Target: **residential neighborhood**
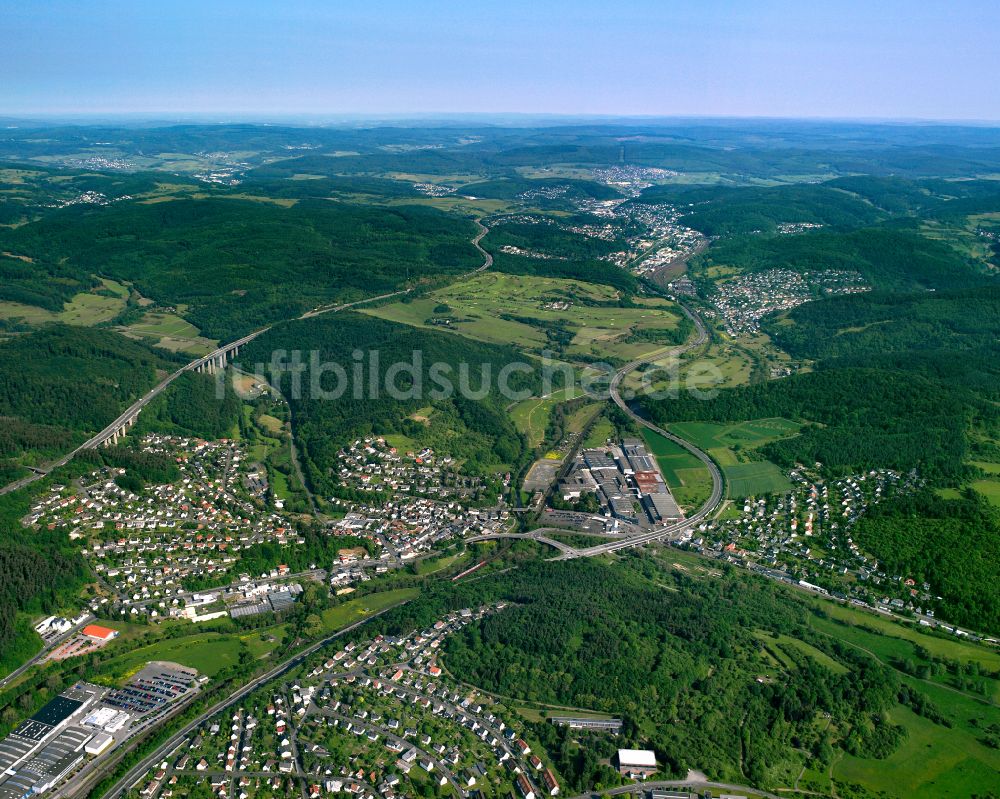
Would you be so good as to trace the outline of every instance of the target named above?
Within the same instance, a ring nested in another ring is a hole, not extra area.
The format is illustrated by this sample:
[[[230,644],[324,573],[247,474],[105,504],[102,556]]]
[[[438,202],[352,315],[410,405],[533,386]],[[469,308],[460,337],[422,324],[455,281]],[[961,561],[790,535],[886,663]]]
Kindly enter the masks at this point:
[[[258,690],[234,707],[200,725],[136,785],[144,799],[192,796],[197,784],[208,784],[216,797],[351,795],[376,799],[411,796],[504,797],[511,794],[522,799],[560,795],[560,780],[526,736],[523,720],[484,693],[455,683],[441,665],[440,652],[444,637],[507,607],[504,603],[452,612],[428,627],[405,636],[377,636],[371,640],[348,643],[335,652],[315,656],[281,681]]]

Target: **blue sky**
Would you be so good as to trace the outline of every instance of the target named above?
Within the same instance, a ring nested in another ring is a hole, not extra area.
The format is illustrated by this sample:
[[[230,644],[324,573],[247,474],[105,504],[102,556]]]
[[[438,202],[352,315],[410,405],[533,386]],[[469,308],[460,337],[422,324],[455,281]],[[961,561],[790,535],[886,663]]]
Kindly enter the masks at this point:
[[[760,0],[756,2],[584,0],[354,1],[166,0],[0,0],[0,114],[130,113],[236,115],[506,112],[581,114],[849,117],[1000,120],[1000,3],[983,0],[868,0],[864,2]]]

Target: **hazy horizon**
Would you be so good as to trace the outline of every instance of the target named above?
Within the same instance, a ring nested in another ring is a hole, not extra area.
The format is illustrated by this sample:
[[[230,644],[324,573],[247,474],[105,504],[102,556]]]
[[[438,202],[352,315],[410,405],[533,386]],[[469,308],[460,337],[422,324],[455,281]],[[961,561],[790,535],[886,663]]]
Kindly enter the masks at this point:
[[[892,1],[875,6],[854,0],[813,8],[787,0],[768,0],[747,8],[724,0],[708,0],[694,9],[680,2],[635,2],[622,7],[588,1],[553,0],[544,5],[490,0],[466,6],[437,0],[421,3],[302,0],[281,6],[260,0],[202,3],[186,0],[164,4],[111,0],[97,6],[54,0],[22,5],[0,0],[0,17],[6,33],[0,64],[5,80],[0,115],[11,117],[143,116],[277,119],[290,117],[417,118],[465,115],[607,118],[791,119],[845,121],[1000,122],[1000,52],[992,39],[1000,21],[1000,6],[980,0],[964,0],[948,5]]]

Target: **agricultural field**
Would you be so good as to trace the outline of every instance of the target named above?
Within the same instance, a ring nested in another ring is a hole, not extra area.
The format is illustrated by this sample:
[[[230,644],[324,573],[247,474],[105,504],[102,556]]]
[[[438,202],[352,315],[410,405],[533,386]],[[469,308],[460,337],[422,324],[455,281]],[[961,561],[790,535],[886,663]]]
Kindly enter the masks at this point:
[[[368,314],[410,325],[454,331],[478,340],[500,344],[512,344],[535,354],[553,350],[566,359],[609,359],[628,360],[664,347],[654,342],[634,339],[656,330],[673,331],[682,317],[667,300],[626,308],[618,307],[619,295],[614,288],[568,279],[489,273],[482,273],[437,290],[426,297],[364,310]]]
[[[643,428],[642,434],[650,451],[655,457],[666,481],[679,505],[687,511],[697,507],[710,495],[712,486],[711,476],[708,470],[699,459],[676,443],[650,430]]]
[[[721,467],[727,481],[727,494],[731,499],[770,493],[781,493],[791,489],[791,484],[787,477],[775,464],[765,461],[747,461],[747,453],[760,446],[775,440],[797,434],[800,425],[787,419],[771,418],[753,420],[731,424],[721,424],[701,422],[683,422],[670,425],[671,431],[711,454]]]
[[[211,351],[217,346],[217,342],[201,336],[197,328],[177,314],[159,311],[147,311],[138,321],[124,328],[122,332],[153,341],[157,346],[194,355],[201,355]]]
[[[701,422],[681,422],[670,425],[671,431],[690,441],[700,448],[708,450],[727,448],[738,451],[751,449],[778,439],[797,434],[801,425],[791,420],[780,418],[770,418],[746,421],[733,424],[724,424]]]
[[[26,323],[35,325],[55,322],[83,326],[91,326],[110,321],[125,308],[129,293],[128,288],[121,283],[108,279],[102,279],[100,287],[74,295],[58,313],[36,306],[8,301],[0,301],[0,319],[18,319]]]

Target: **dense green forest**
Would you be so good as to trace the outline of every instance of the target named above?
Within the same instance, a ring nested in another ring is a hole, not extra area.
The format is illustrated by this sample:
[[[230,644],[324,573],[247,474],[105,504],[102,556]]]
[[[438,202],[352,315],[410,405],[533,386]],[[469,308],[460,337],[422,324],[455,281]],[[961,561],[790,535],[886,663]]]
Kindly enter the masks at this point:
[[[57,611],[78,592],[87,576],[87,568],[79,554],[69,546],[64,534],[45,531],[25,531],[19,520],[28,510],[27,494],[21,492],[17,494],[0,496],[0,668],[11,671],[35,653],[39,645],[38,637],[27,620],[31,615],[36,616]]]
[[[0,249],[34,258],[36,272],[54,263],[74,276],[99,274],[132,282],[140,292],[165,306],[188,305],[186,316],[210,338],[230,338],[274,321],[294,317],[318,304],[387,292],[428,275],[458,274],[476,267],[481,261],[470,241],[476,231],[471,223],[425,207],[386,208],[335,203],[328,200],[304,200],[288,208],[272,204],[231,198],[181,199],[149,204],[125,203],[102,207],[72,206],[15,229],[0,229]]]
[[[346,313],[281,324],[248,345],[239,358],[246,369],[262,365],[266,374],[273,352],[303,350],[302,367],[296,379],[286,372],[281,379],[282,392],[291,404],[294,434],[300,446],[305,473],[317,494],[337,494],[339,485],[331,470],[340,448],[358,436],[400,434],[462,461],[465,473],[484,474],[517,466],[527,455],[525,444],[504,410],[506,400],[494,390],[501,367],[524,359],[515,349],[471,341],[448,333],[414,328],[359,314]],[[414,364],[417,357],[420,369],[400,371],[393,383],[408,399],[394,399],[387,393],[386,382],[393,364]],[[509,386],[517,390],[536,390],[538,374],[512,374]],[[427,422],[414,416],[426,408],[433,409]],[[321,366],[336,363],[345,371],[343,382],[334,368]],[[435,370],[456,390],[447,392],[445,382],[434,378]],[[356,363],[362,370],[362,381],[354,381]],[[491,383],[481,383],[485,368],[491,376]],[[375,373],[377,391],[372,391],[369,377]],[[316,353],[316,371],[310,366],[311,351]],[[327,396],[343,384],[341,396]],[[372,352],[377,353],[378,366],[373,367]],[[465,383],[472,391],[460,390]]]
[[[1000,607],[996,587],[1000,581],[1000,511],[974,492],[968,491],[959,499],[947,499],[928,491],[876,507],[872,513],[862,518],[853,535],[858,544],[877,557],[886,573],[922,582],[927,581],[942,598],[939,604],[942,616],[955,623],[993,632],[1000,630]]]
[[[903,226],[835,232],[823,230],[795,235],[759,236],[742,236],[717,242],[702,259],[709,265],[724,265],[746,271],[759,271],[779,268],[800,271],[844,270],[860,272],[873,288],[897,291],[907,291],[923,289],[953,290],[983,284],[981,267],[945,243],[931,239]]]
[[[626,294],[635,293],[640,283],[631,273],[599,258],[621,248],[621,243],[610,242],[567,231],[554,224],[501,221],[492,225],[482,244],[494,257],[494,270],[514,274],[576,279],[610,286]],[[501,252],[503,246],[511,246],[547,256],[543,258],[522,256]]]
[[[711,778],[770,786],[800,749],[828,763],[838,746],[864,757],[884,757],[894,749],[903,733],[885,720],[884,711],[895,704],[900,687],[892,671],[811,631],[803,605],[775,583],[729,571],[715,579],[695,579],[640,555],[616,564],[587,560],[550,563],[530,561],[513,570],[459,585],[431,586],[418,598],[390,614],[380,626],[391,631],[429,624],[445,610],[504,598],[514,604],[447,639],[443,665],[456,677],[509,698],[603,711],[625,718],[624,734],[612,746],[652,747],[665,773],[683,777],[688,768],[703,769]],[[542,721],[533,732],[551,746],[557,767],[574,791],[583,790],[608,777],[596,756],[608,742],[587,739],[594,752],[587,757]],[[776,668],[763,652],[767,636],[784,634],[806,641],[839,664],[836,673],[800,651],[791,668]],[[814,722],[822,713],[830,713],[839,739]]]
[[[969,450],[967,429],[975,416],[996,420],[998,411],[968,390],[908,372],[856,367],[823,369],[795,375],[782,380],[723,390],[708,401],[685,393],[668,401],[646,401],[643,406],[655,421],[662,424],[679,421],[735,421],[778,416],[811,422],[798,436],[769,443],[760,449],[763,455],[786,467],[820,461],[831,473],[839,474],[882,467],[902,470],[917,469],[928,479],[959,480],[967,473],[964,464]]]
[[[49,454],[63,451],[68,440],[82,440],[82,434],[99,430],[115,418],[127,404],[150,388],[156,382],[157,368],[175,368],[167,359],[169,353],[155,353],[144,345],[109,330],[51,325],[0,343],[0,415],[11,420],[3,425],[0,442],[3,454],[14,455],[27,451]]]
[[[621,198],[621,194],[612,187],[591,181],[571,179],[545,178],[526,179],[515,174],[496,179],[468,184],[461,188],[462,195],[468,195],[506,200],[522,200],[542,210],[559,210],[572,211],[576,208],[574,201],[582,199],[609,200]]]
[[[620,244],[586,236],[566,230],[556,224],[543,222],[532,223],[507,221],[501,219],[491,229],[484,241],[491,251],[497,251],[503,246],[512,246],[540,253],[553,258],[580,260],[593,260],[621,248]]]
[[[148,405],[139,419],[136,432],[154,431],[194,436],[207,439],[225,438],[233,435],[239,420],[241,401],[231,387],[220,396],[216,395],[217,381],[213,375],[191,372],[186,372],[173,382],[170,387]]]
[[[708,187],[656,186],[645,190],[636,202],[645,203],[669,202],[684,206],[683,223],[709,236],[725,236],[756,233],[774,233],[781,223],[812,223],[837,228],[854,228],[870,224],[885,216],[871,203],[825,184],[795,184],[770,187]]]
[[[822,302],[806,303],[784,314],[765,320],[764,328],[781,348],[797,357],[813,359],[856,356],[903,351],[971,351],[994,346],[1000,339],[1000,285],[993,283],[966,290],[911,294],[876,293],[831,298]]]

